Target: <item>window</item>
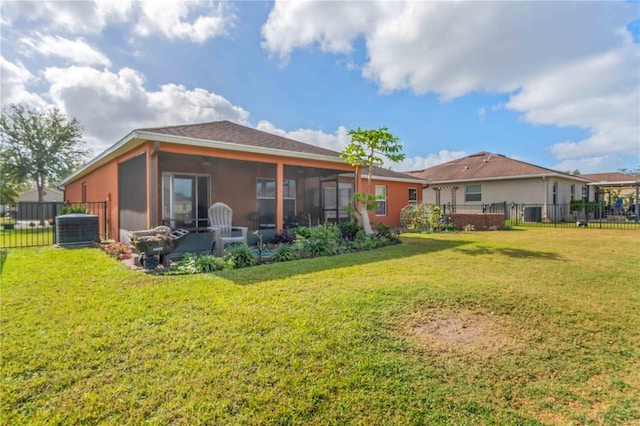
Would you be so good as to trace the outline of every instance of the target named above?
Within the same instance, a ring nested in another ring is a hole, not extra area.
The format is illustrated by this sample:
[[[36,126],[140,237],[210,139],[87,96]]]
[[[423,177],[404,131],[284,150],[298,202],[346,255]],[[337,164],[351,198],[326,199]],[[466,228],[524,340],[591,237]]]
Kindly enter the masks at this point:
[[[375,185],[375,194],[377,199],[376,204],[377,202],[376,211],[376,216],[387,216],[387,202],[386,198],[387,192],[387,187],[382,185]]]
[[[272,178],[258,178],[256,188],[258,220],[259,228],[275,228],[276,203],[276,180]],[[283,188],[284,220],[288,217],[294,217],[296,214],[296,181],[292,179],[285,179],[283,182]]]
[[[572,184],[570,187],[570,199],[572,202],[575,198],[575,184]]]
[[[408,203],[411,204],[417,204],[418,200],[418,193],[417,188],[409,188],[408,191]]]
[[[204,227],[208,226],[208,209],[210,205],[210,179],[208,175],[193,175],[166,173],[162,175],[162,213],[163,221],[173,227]]]
[[[482,186],[480,185],[467,185],[465,188],[465,202],[471,202],[482,201]]]
[[[557,204],[558,202],[558,182],[556,181],[553,182],[552,191],[552,204]]]
[[[588,201],[588,187],[586,186],[582,186],[582,198],[585,202]]]
[[[85,181],[84,183],[83,181],[81,190],[82,192],[81,196],[82,198],[82,202],[85,203],[87,202],[87,185]]]

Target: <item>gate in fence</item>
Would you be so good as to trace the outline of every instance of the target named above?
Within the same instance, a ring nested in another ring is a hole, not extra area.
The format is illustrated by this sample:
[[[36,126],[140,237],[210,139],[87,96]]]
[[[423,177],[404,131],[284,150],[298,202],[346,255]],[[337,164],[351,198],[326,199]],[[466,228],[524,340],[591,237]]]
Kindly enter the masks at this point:
[[[22,202],[12,205],[2,206],[0,222],[0,249],[9,248],[43,246],[53,245],[57,242],[55,218],[67,214],[79,214],[84,213],[97,216],[98,220],[98,234],[101,239],[107,239],[107,201],[68,204],[61,202]]]

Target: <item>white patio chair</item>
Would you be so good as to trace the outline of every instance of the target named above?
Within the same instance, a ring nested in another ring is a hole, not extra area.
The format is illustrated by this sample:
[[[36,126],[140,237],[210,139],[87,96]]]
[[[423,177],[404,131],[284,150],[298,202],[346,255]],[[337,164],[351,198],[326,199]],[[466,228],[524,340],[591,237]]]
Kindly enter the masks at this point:
[[[212,254],[215,245],[218,256],[223,256],[225,245],[231,243],[242,243],[247,244],[247,235],[248,227],[232,226],[232,209],[227,205],[220,202],[216,202],[209,208],[208,213],[209,225],[208,230],[214,233],[212,246],[210,251]],[[233,231],[240,231],[241,235],[233,235]]]

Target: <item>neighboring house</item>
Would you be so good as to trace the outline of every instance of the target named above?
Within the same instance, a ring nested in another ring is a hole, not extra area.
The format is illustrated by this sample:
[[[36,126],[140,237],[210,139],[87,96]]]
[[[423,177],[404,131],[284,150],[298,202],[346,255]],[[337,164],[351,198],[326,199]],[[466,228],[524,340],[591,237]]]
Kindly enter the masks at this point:
[[[606,173],[586,174],[578,175],[590,181],[589,186],[594,188],[595,195],[595,199],[610,204],[614,204],[619,197],[625,201],[625,204],[631,204],[631,200],[635,201],[637,197],[637,192],[640,185],[640,177],[618,172],[610,172]]]
[[[541,219],[558,220],[563,218],[549,217],[551,211],[556,212],[557,210],[545,209],[543,206],[557,204],[569,205],[570,201],[578,199],[590,200],[594,197],[588,186],[589,180],[583,177],[567,174],[506,157],[502,155],[486,152],[480,152],[475,154],[422,170],[406,173],[429,182],[423,188],[423,201],[428,204],[449,205],[458,206],[499,203],[516,204],[531,204],[540,205]],[[566,215],[565,211],[553,214]]]
[[[51,188],[45,188],[43,202],[61,202],[64,200],[64,196],[63,192],[57,189]],[[38,189],[31,189],[22,193],[21,193],[16,202],[38,202]]]
[[[108,200],[107,231],[109,237],[126,240],[130,230],[148,229],[162,224],[204,232],[207,226],[207,210],[212,203],[219,201],[226,203],[233,209],[233,224],[249,227],[266,235],[291,227],[346,220],[349,215],[343,210],[351,203],[351,194],[358,190],[363,191],[366,179],[355,179],[354,168],[341,159],[339,153],[226,121],[141,129],[133,131],[63,181],[60,186],[65,190],[65,200],[71,202]],[[420,202],[420,189],[425,182],[420,178],[376,167],[372,190],[386,197],[370,215],[372,222],[400,226],[400,209],[411,202]]]
[[[23,221],[36,221],[36,223],[42,223],[54,217],[58,207],[55,203],[61,203],[64,199],[64,195],[62,191],[52,188],[46,188],[43,195],[43,204],[38,203],[38,189],[31,189],[20,194],[17,200],[16,209],[13,213],[18,220]]]

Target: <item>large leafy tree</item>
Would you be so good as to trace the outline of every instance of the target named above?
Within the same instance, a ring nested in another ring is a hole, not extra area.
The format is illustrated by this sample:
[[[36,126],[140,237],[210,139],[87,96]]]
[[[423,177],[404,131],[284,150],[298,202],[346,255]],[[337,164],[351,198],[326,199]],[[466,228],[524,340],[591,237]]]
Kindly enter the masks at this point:
[[[359,127],[355,130],[351,130],[347,133],[351,136],[351,141],[341,152],[341,157],[356,168],[356,179],[357,183],[362,172],[366,170],[367,176],[366,187],[361,191],[355,192],[355,216],[367,234],[373,233],[368,214],[369,210],[375,209],[378,197],[371,193],[371,187],[372,175],[374,166],[381,166],[385,158],[394,163],[404,160],[405,156],[402,152],[402,147],[397,138],[384,127],[366,130]]]
[[[0,205],[14,204],[19,195],[18,190],[18,186],[16,183],[16,179],[14,179],[9,168],[6,165],[4,160],[0,157]]]
[[[27,183],[33,184],[37,188],[39,201],[43,201],[45,189],[67,175],[82,162],[86,159],[88,152],[84,147],[80,139],[83,134],[83,128],[75,118],[69,119],[56,108],[45,111],[37,111],[22,105],[11,105],[4,109],[0,118],[0,157],[3,162],[2,170],[3,178],[9,178],[8,187],[14,187]]]

